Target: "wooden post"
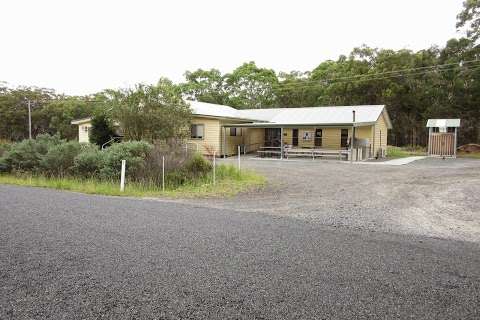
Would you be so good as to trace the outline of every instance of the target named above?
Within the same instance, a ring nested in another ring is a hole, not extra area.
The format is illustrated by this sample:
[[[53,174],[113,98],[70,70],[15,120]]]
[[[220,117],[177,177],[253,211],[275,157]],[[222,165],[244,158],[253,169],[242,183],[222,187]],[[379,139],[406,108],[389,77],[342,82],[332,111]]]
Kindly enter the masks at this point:
[[[240,149],[240,145],[237,146],[238,154],[238,169],[240,172],[241,166],[241,156]]]
[[[223,157],[226,158],[227,146],[226,128],[225,126],[224,128],[224,144],[223,153]]]
[[[284,129],[285,128],[281,127],[281,144],[280,148],[281,146],[280,155],[280,159],[283,160],[283,135]]]
[[[166,191],[165,190],[165,156],[162,156],[162,192]]]
[[[216,153],[217,152],[213,151],[213,185],[217,184],[216,183]]]
[[[429,157],[432,153],[432,144],[431,146],[432,138],[432,127],[429,127],[428,130],[428,143],[427,154]]]
[[[454,139],[454,158],[456,158],[457,152],[457,132],[458,128],[456,127],[455,126]]]
[[[121,163],[121,176],[120,187],[120,191],[122,192],[124,191],[125,183],[125,178],[126,164],[126,160],[122,160]]]
[[[353,150],[355,134],[355,110],[352,110],[352,115],[353,119],[352,124],[352,131],[350,145],[350,150],[351,164],[353,161]]]

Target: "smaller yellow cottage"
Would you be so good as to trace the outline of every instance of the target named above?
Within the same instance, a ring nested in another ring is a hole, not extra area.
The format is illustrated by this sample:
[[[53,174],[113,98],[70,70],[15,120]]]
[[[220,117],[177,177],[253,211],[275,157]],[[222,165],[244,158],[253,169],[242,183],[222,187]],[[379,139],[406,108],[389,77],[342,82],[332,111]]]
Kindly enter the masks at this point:
[[[200,152],[211,155],[214,151],[218,156],[230,156],[238,153],[239,145],[241,152],[280,157],[297,155],[304,156],[346,155],[346,159],[352,153],[354,158],[361,159],[386,156],[388,130],[392,128],[391,121],[384,105],[336,106],[297,108],[246,109],[238,110],[228,106],[192,101],[188,101],[193,113],[193,118],[191,122],[191,135],[188,143],[195,146]],[[79,125],[79,142],[88,142],[88,136],[91,125],[91,118],[72,121],[72,124]],[[351,139],[353,133],[356,139]]]

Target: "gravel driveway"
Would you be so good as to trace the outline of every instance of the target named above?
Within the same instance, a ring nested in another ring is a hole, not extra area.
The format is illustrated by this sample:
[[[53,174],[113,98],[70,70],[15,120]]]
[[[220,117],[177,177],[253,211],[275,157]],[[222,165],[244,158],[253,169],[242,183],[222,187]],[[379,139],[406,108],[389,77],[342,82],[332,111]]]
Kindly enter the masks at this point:
[[[295,161],[251,160],[245,158],[242,163],[243,167],[253,169],[265,175],[269,181],[269,185],[265,190],[226,199],[197,199],[185,201],[198,205],[216,208],[225,208],[248,212],[259,212],[277,215],[294,217],[316,221],[322,224],[341,227],[427,236],[467,241],[480,242],[480,161],[472,159],[425,159],[401,166],[351,164],[344,162],[299,160]],[[226,163],[235,163],[235,159],[226,159]]]

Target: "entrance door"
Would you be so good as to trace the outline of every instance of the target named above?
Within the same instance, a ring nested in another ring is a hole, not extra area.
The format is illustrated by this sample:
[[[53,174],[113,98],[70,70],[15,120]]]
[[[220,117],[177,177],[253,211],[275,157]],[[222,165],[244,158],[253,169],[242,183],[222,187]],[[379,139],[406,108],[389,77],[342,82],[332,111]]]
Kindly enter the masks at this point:
[[[341,148],[346,148],[348,143],[348,129],[341,129]]]
[[[292,145],[294,146],[298,146],[299,130],[297,129],[292,129]]]
[[[274,147],[279,147],[281,143],[281,129],[279,128],[266,128],[265,131],[265,146]]]
[[[316,128],[315,131],[314,145],[317,147],[321,147],[322,145],[322,129]]]

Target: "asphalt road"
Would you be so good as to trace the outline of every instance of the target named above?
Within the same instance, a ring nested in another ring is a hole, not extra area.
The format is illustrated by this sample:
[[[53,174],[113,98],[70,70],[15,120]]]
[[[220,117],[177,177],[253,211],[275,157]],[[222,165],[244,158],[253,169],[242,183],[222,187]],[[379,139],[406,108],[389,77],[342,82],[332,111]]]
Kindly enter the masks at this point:
[[[480,246],[472,243],[328,227],[301,219],[264,214],[211,209],[184,204],[86,195],[42,189],[0,185],[0,319],[373,319],[478,319],[480,315]]]

